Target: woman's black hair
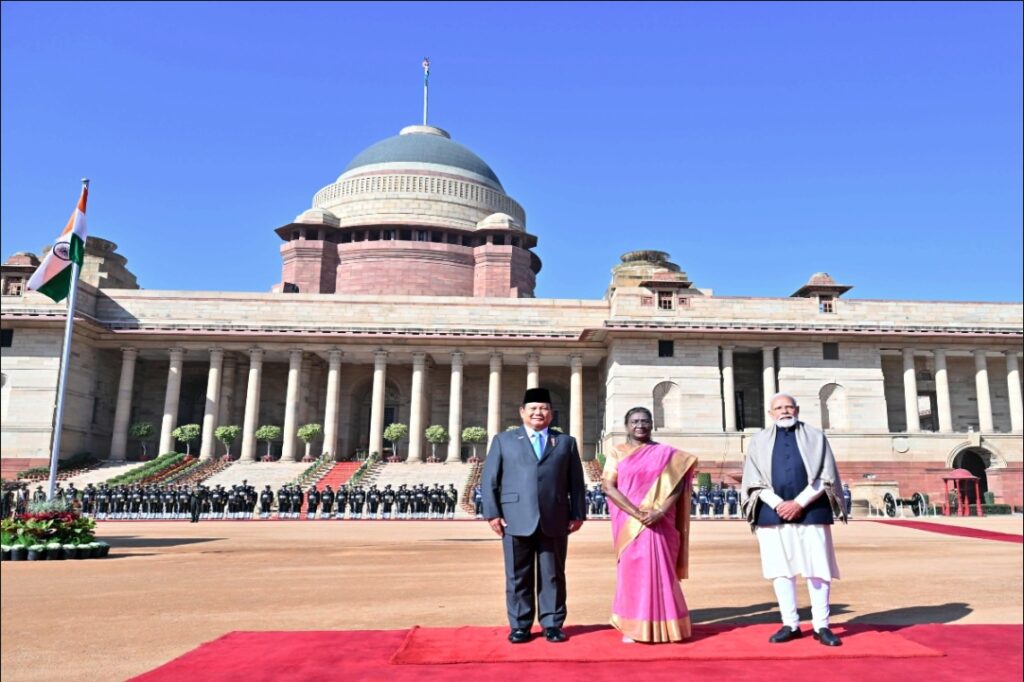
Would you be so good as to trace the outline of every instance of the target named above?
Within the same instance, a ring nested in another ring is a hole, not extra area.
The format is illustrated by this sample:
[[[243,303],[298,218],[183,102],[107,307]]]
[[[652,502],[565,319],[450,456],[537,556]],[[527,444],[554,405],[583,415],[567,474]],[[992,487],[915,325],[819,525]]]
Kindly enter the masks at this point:
[[[645,407],[638,406],[629,409],[626,414],[624,419],[624,423],[628,426],[630,417],[633,414],[639,412],[645,413],[649,419],[653,422],[653,416],[650,410]]]

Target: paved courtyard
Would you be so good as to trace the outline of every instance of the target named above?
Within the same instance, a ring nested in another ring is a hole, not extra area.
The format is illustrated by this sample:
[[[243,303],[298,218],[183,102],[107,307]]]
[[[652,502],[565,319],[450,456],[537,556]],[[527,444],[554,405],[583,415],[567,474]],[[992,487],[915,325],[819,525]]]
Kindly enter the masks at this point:
[[[2,671],[5,680],[115,680],[144,672],[231,630],[399,629],[411,626],[498,625],[505,623],[500,542],[482,522],[103,522],[97,534],[114,547],[108,560],[3,563],[0,584]],[[833,589],[833,621],[885,624],[940,623],[1020,623],[1024,597],[1024,555],[1020,544],[938,534],[866,521],[856,521],[834,532],[843,577]],[[763,623],[776,621],[771,586],[761,578],[755,540],[742,522],[696,522],[693,527],[691,577],[683,587],[696,623]],[[569,624],[597,624],[607,620],[614,582],[614,562],[608,521],[590,521],[569,541]],[[1018,516],[938,521],[1019,535],[1024,531],[1024,518]]]

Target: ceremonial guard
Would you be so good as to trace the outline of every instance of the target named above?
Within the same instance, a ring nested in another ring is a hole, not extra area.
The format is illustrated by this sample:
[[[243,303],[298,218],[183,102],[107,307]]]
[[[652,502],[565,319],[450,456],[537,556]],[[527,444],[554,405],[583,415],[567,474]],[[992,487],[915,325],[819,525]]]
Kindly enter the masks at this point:
[[[458,500],[458,492],[453,484],[449,484],[448,488],[445,493],[445,514],[447,519],[454,519]]]
[[[405,484],[401,484],[396,495],[397,513],[398,518],[405,519],[409,518],[410,493]]]
[[[278,514],[278,519],[288,518],[290,510],[290,494],[287,485],[282,485],[279,489],[277,494]]]
[[[268,483],[260,494],[259,498],[260,510],[260,518],[265,520],[269,518],[274,499],[274,494],[269,484]]]
[[[381,500],[380,492],[375,485],[372,485],[367,493],[366,502],[368,510],[367,518],[373,519],[377,518]]]
[[[344,518],[348,506],[349,498],[349,489],[347,485],[345,486],[340,486],[337,492],[336,499],[337,510],[336,511],[335,518],[340,520]]]
[[[842,488],[842,492],[843,504],[848,518],[850,517],[852,510],[852,493],[847,483],[843,483]]]
[[[351,513],[351,518],[360,519],[362,518],[363,510],[366,500],[367,495],[365,490],[360,486],[356,486],[350,495]]]
[[[387,484],[382,495],[382,515],[384,519],[391,519],[392,517],[396,496],[395,492],[392,488],[391,484]]]
[[[725,501],[725,497],[720,484],[716,484],[711,493],[710,499],[715,519],[724,519]]]
[[[330,484],[327,484],[321,494],[321,500],[322,506],[321,519],[330,519],[333,515],[333,507],[335,498],[335,494]]]
[[[698,502],[700,518],[705,519],[710,515],[710,497],[709,492],[706,486],[702,486],[699,491],[698,496]]]
[[[306,497],[307,506],[306,519],[315,519],[319,505],[321,496],[317,488],[315,483],[308,489]]]
[[[476,485],[473,492],[474,512],[475,518],[482,518],[482,494],[480,486]]]
[[[82,491],[82,513],[86,515],[93,516],[95,515],[95,511],[96,489],[93,483],[89,482]]]
[[[739,494],[734,485],[730,487],[725,493],[725,499],[729,518],[736,518],[738,514]]]

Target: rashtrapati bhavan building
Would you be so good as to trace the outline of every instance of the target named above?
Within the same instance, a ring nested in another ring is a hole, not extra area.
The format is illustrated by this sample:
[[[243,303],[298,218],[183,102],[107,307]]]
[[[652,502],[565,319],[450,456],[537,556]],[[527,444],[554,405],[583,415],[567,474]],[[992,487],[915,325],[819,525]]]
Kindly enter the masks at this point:
[[[749,438],[766,423],[766,397],[781,389],[799,399],[802,419],[826,429],[847,481],[896,481],[902,494],[942,492],[942,473],[965,467],[1000,501],[1020,506],[1022,499],[1022,386],[1023,304],[857,300],[826,273],[790,272],[792,295],[784,298],[717,296],[659,251],[630,251],[613,267],[605,296],[586,300],[533,298],[542,265],[524,211],[488,164],[439,128],[413,125],[359,153],[337,179],[313,194],[312,207],[278,228],[283,277],[270,293],[141,290],[112,242],[90,238],[77,311],[62,457],[85,451],[114,460],[137,457],[141,449],[128,435],[132,422],[154,423],[161,453],[175,449],[172,429],[183,423],[202,424],[200,457],[220,456],[212,434],[217,425],[240,424],[240,464],[263,456],[253,435],[260,424],[282,425],[286,438],[273,446],[274,457],[298,461],[304,452],[294,433],[302,423],[322,423],[325,433],[314,449],[344,459],[389,448],[381,433],[390,422],[408,424],[412,435],[400,457],[422,461],[431,451],[422,434],[433,423],[448,429],[447,460],[467,457],[460,435],[466,426],[483,426],[490,436],[519,421],[517,407],[525,388],[542,384],[552,390],[556,424],[580,441],[585,460],[624,438],[623,415],[633,405],[649,406],[655,415],[655,438],[694,452],[717,481],[739,472]],[[2,457],[4,474],[48,461],[65,307],[22,287],[38,262],[33,254],[17,253],[2,267]]]

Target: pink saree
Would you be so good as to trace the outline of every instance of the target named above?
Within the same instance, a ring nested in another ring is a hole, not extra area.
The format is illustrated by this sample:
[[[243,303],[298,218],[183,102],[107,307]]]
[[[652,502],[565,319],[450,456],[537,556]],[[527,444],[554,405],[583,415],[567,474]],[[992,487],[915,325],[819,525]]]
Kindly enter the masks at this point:
[[[627,445],[620,446],[607,458],[603,476],[612,482],[634,505],[643,510],[661,506],[682,481],[682,494],[675,505],[655,526],[648,528],[609,501],[614,543],[618,555],[616,588],[610,623],[624,635],[638,642],[654,643],[682,641],[691,635],[691,622],[679,581],[687,577],[689,521],[691,482],[697,461],[696,457],[662,444],[648,444],[631,451]]]

